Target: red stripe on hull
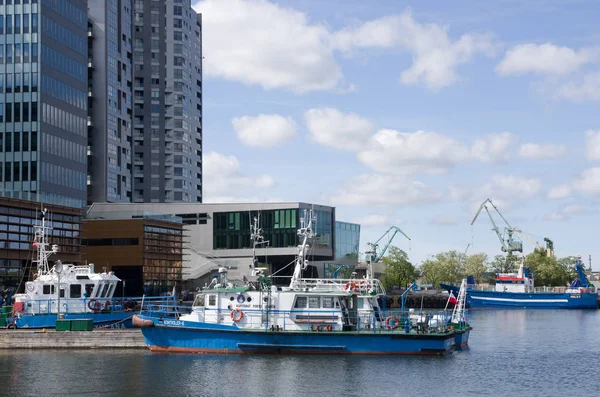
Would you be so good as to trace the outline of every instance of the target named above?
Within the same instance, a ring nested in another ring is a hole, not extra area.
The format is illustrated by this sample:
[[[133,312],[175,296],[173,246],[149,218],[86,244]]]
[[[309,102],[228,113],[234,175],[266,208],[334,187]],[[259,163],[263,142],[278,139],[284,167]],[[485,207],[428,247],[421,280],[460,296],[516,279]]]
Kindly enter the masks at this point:
[[[281,350],[277,351],[259,350],[243,350],[238,349],[234,350],[226,349],[212,349],[206,348],[200,349],[192,348],[170,347],[148,346],[151,351],[165,353],[183,353],[206,354],[286,354],[301,355],[299,354],[322,355],[398,355],[421,356],[442,356],[452,353],[453,350],[442,351],[438,352],[434,351],[416,352],[398,352],[394,353],[390,352],[349,352],[297,351]]]

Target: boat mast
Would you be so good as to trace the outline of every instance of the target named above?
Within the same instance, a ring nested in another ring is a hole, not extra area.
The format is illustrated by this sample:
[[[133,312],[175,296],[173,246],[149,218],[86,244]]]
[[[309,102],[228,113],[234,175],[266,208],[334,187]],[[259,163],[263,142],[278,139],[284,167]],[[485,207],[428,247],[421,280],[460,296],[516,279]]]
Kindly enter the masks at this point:
[[[35,225],[34,227],[35,231],[33,244],[33,248],[37,250],[37,260],[35,261],[37,264],[37,272],[38,276],[44,275],[49,273],[48,257],[58,251],[58,245],[53,245],[50,251],[47,251],[46,234],[46,230],[50,230],[50,227],[46,226],[45,222],[45,218],[47,210],[45,208],[41,213],[42,218],[41,225]]]
[[[304,217],[300,219],[300,228],[297,232],[297,235],[302,238],[302,244],[298,248],[298,253],[293,275],[290,284],[290,288],[294,288],[297,287],[299,281],[303,270],[307,268],[309,263],[306,257],[306,252],[310,247],[308,244],[308,240],[313,238],[312,223],[314,218],[312,209],[310,210],[304,210]]]
[[[258,217],[253,217],[253,223],[251,226],[251,237],[253,245],[253,250],[252,261],[250,266],[251,272],[251,276],[257,276],[258,272],[257,269],[257,265],[258,261],[256,255],[256,246],[263,243],[264,238],[262,235],[262,230],[259,226],[259,221]]]

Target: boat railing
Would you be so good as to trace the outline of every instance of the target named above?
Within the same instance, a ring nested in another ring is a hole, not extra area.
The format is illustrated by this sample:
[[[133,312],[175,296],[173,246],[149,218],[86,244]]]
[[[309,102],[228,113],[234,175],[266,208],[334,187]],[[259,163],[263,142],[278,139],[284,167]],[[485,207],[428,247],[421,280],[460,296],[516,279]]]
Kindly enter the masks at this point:
[[[385,289],[380,280],[376,279],[331,279],[309,278],[303,278],[299,280],[298,279],[297,288],[303,289],[307,289],[311,291],[332,292],[354,291],[362,294],[385,295]]]
[[[175,306],[177,300],[172,296],[163,296],[161,297],[127,297],[97,298],[60,298],[60,314],[96,314],[101,313],[132,312],[139,311],[143,302],[144,305],[152,305],[158,307],[168,307]],[[59,314],[58,305],[58,298],[51,298],[47,299],[26,300],[23,314],[43,315],[52,314]]]
[[[240,314],[236,309],[204,308],[204,317],[210,324],[237,324],[241,328],[249,330],[261,330],[305,332],[336,332],[350,330],[358,332],[384,333],[405,331],[421,333],[443,333],[449,330],[448,323],[451,317],[451,313],[447,311],[403,311],[399,310],[359,311],[344,315],[339,309],[325,310],[305,310],[301,309],[283,310],[243,309]],[[177,306],[168,308],[149,305],[144,305],[142,313],[147,316],[165,319],[179,319],[181,314]]]

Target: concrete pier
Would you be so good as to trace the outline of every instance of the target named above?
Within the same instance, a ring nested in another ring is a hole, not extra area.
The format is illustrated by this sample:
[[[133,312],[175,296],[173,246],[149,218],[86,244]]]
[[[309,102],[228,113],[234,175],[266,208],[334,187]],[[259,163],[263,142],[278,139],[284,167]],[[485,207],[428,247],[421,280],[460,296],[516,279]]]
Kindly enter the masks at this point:
[[[110,330],[78,331],[57,332],[53,330],[48,330],[44,332],[41,330],[14,330],[2,329],[0,332],[0,349],[90,349],[111,348],[126,349],[124,348],[137,349],[145,349],[146,345],[140,329]]]

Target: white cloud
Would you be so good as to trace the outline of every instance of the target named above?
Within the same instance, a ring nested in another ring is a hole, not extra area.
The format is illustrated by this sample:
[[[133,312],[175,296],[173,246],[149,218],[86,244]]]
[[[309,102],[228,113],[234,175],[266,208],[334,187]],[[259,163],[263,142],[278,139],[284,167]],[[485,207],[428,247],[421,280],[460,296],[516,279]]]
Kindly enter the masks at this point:
[[[591,161],[595,161],[600,160],[600,130],[598,131],[589,130],[585,132],[586,144],[586,159]]]
[[[536,159],[555,158],[563,156],[566,152],[566,147],[563,145],[559,145],[548,143],[543,144],[529,143],[524,143],[519,147],[518,154],[522,157]]]
[[[205,57],[203,63],[205,75],[220,77],[250,85],[258,85],[266,89],[285,89],[300,93],[319,90],[328,90],[338,87],[343,78],[342,73],[332,51],[330,43],[330,32],[322,25],[310,23],[304,13],[269,2],[258,0],[204,0],[194,6],[195,10],[203,14],[203,53]]]
[[[573,204],[561,207],[559,210],[545,215],[543,219],[551,221],[565,221],[570,219],[574,216],[586,214],[597,211],[587,206]]]
[[[542,188],[542,183],[540,179],[529,177],[525,177],[509,175],[508,176],[500,175],[494,175],[489,181],[478,188],[479,194],[482,200],[488,197],[493,199],[494,203],[497,197],[499,199],[509,200],[516,199],[528,199],[538,194]]]
[[[253,147],[273,147],[291,141],[296,135],[296,124],[291,117],[285,117],[275,114],[267,115],[261,114],[255,117],[245,116],[237,117],[232,120],[233,127],[237,134],[238,138],[243,144]]]
[[[563,75],[572,73],[578,70],[585,64],[597,60],[599,53],[597,48],[584,48],[577,51],[567,47],[560,47],[550,43],[538,45],[529,43],[516,46],[507,50],[504,58],[496,68],[497,73],[504,75],[522,75],[528,73],[534,73],[546,75]]]
[[[380,226],[385,225],[389,223],[387,216],[378,214],[370,214],[353,220],[353,223],[359,224],[363,227],[369,227]]]
[[[593,196],[600,195],[600,167],[596,167],[584,170],[578,177],[576,177],[573,183],[573,187],[577,190],[580,191],[586,195]]]
[[[600,101],[600,72],[596,72],[594,73],[589,73],[580,78],[567,82],[563,83],[557,87],[555,87],[555,91],[553,95],[554,99],[565,99],[574,102],[596,101]]]
[[[431,219],[430,223],[435,225],[442,226],[448,226],[455,225],[459,223],[459,218],[457,217],[445,215],[438,215]]]
[[[568,219],[568,217],[566,214],[557,211],[544,215],[543,219],[547,221],[564,221]]]
[[[510,157],[510,153],[509,149],[515,141],[514,135],[508,132],[502,132],[504,133],[489,134],[482,138],[479,138],[475,140],[472,146],[471,151],[473,158],[485,163],[495,163],[507,161]]]
[[[268,189],[274,187],[276,184],[275,180],[269,175],[260,175],[256,177],[251,177],[242,173],[240,164],[238,160],[235,156],[228,156],[212,151],[203,155],[204,202],[216,202],[263,201],[263,199],[255,197],[259,189]]]
[[[345,28],[335,33],[332,40],[335,47],[343,51],[349,52],[357,48],[399,48],[411,52],[413,63],[410,68],[403,71],[400,77],[401,82],[406,85],[413,85],[422,84],[434,90],[449,86],[459,79],[457,71],[458,65],[470,61],[473,56],[480,53],[490,56],[495,53],[496,47],[490,35],[465,34],[455,41],[448,36],[447,28],[433,23],[419,23],[414,20],[411,12],[407,11],[399,15],[389,16],[366,22],[358,26]]]
[[[444,173],[457,164],[469,159],[469,151],[466,146],[447,136],[431,132],[418,131],[414,133],[405,133],[387,129],[379,131],[373,136],[365,150],[358,153],[359,160],[374,170],[381,172],[388,172],[398,174],[408,174],[420,172],[432,174],[439,174]]]
[[[359,176],[331,195],[330,200],[333,205],[362,205],[395,206],[399,205],[414,206],[427,205],[441,200],[442,194],[420,182],[404,176],[396,176],[373,174],[364,174]]]
[[[572,189],[570,185],[564,184],[561,185],[555,186],[550,189],[547,195],[548,200],[549,199],[564,199],[570,197],[572,193]]]
[[[369,121],[360,117],[353,113],[343,113],[337,109],[327,108],[319,108],[306,111],[304,117],[312,140],[322,145],[328,146],[343,150],[356,151],[363,147],[365,143],[373,132],[373,126]]]

